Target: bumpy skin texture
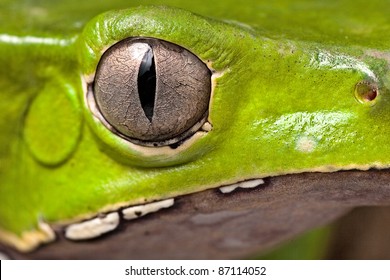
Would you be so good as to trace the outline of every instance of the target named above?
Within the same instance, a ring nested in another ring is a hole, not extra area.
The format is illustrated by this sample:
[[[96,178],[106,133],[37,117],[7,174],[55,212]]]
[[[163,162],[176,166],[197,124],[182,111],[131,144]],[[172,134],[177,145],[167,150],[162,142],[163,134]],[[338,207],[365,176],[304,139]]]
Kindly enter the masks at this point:
[[[10,233],[20,237],[37,229],[39,221],[55,224],[92,216],[115,209],[119,205],[131,205],[199,191],[247,179],[308,171],[330,171],[355,168],[388,167],[390,162],[389,129],[390,117],[389,40],[390,36],[389,7],[384,1],[365,3],[346,1],[323,4],[319,1],[277,1],[272,5],[256,2],[231,9],[232,3],[225,1],[218,4],[181,4],[175,1],[164,1],[166,5],[184,6],[185,10],[163,7],[142,7],[100,12],[129,5],[120,1],[102,6],[63,0],[59,5],[44,1],[32,7],[11,1],[2,7],[0,19],[0,83],[1,92],[0,117],[0,237]],[[116,137],[96,121],[85,102],[86,83],[92,79],[102,53],[110,46],[126,37],[154,37],[182,46],[195,54],[217,73],[209,109],[210,132],[200,134],[191,144],[172,149],[143,151]],[[379,94],[374,103],[367,106],[357,101],[354,93],[355,85],[364,80],[377,86]],[[186,10],[202,14],[198,16]]]

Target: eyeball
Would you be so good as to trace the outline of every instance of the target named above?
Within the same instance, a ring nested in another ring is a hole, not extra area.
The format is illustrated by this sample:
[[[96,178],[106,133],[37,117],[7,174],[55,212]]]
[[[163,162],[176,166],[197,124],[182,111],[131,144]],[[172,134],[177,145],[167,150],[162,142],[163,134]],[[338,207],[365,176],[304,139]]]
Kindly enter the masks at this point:
[[[152,38],[127,38],[110,47],[102,56],[98,65],[92,89],[96,105],[105,125],[114,133],[134,143],[146,146],[163,146],[178,142],[194,134],[207,120],[211,91],[211,71],[198,57],[184,48],[169,42]]]

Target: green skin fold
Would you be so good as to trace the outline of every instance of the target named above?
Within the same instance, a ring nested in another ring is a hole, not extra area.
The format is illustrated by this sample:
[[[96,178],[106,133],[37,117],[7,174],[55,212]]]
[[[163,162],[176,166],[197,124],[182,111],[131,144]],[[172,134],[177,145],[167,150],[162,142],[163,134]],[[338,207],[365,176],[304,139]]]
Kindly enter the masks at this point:
[[[211,4],[207,1],[191,1],[185,4],[180,1],[142,1],[143,4],[163,4],[177,7],[155,6],[129,7],[128,1],[117,1],[101,4],[67,0],[55,5],[49,1],[37,1],[35,5],[6,1],[0,11],[0,174],[0,238],[10,234],[22,238],[24,233],[37,231],[39,223],[60,224],[95,216],[99,213],[113,211],[120,206],[133,205],[183,195],[245,180],[308,171],[331,171],[351,169],[387,168],[390,164],[390,129],[389,65],[390,59],[390,6],[376,0],[367,5],[362,1],[295,1],[275,1],[271,6],[264,1],[248,1],[248,5],[236,6],[234,0]],[[177,149],[137,147],[114,135],[95,119],[85,101],[87,84],[91,82],[101,55],[110,46],[127,37],[154,37],[180,45],[195,54],[213,70],[213,89],[208,120],[212,126],[211,131],[199,135]],[[355,86],[363,81],[376,85],[379,93],[374,102],[359,102],[355,95]],[[131,1],[131,6],[137,6],[141,1]]]

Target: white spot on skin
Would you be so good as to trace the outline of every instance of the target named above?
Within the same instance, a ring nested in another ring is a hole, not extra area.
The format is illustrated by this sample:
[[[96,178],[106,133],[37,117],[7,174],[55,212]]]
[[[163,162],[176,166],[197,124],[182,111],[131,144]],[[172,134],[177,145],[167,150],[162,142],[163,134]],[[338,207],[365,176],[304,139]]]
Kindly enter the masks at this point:
[[[9,260],[10,258],[5,254],[1,252],[0,253],[0,260]]]
[[[202,129],[203,130],[208,132],[212,130],[212,127],[210,123],[208,122],[207,122],[203,124]]]
[[[301,152],[308,153],[313,152],[316,147],[317,144],[314,138],[306,136],[301,136],[297,141],[296,145],[296,149]]]
[[[170,207],[174,204],[174,200],[173,198],[165,200],[151,203],[143,205],[129,207],[125,209],[122,210],[123,218],[127,220],[130,220],[135,219],[150,213],[155,212],[161,209]]]
[[[105,233],[109,232],[115,229],[119,224],[120,219],[119,218],[119,214],[116,212],[107,214],[105,217],[99,217],[86,221],[68,226],[65,231],[65,237],[72,240],[82,240],[94,238],[100,236]]]
[[[263,179],[253,179],[255,180],[251,180],[240,182],[230,185],[218,188],[223,193],[229,193],[233,191],[237,188],[253,188],[265,183]]]

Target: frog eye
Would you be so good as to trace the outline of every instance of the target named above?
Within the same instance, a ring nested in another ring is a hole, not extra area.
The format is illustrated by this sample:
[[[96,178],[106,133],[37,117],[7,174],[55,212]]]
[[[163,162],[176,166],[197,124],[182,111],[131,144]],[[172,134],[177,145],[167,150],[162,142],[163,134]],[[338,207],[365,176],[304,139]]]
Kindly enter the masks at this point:
[[[205,64],[196,56],[189,51],[177,45],[161,40],[150,38],[128,38],[117,43],[108,49],[103,55],[98,65],[93,87],[93,91],[97,107],[105,121],[105,125],[120,136],[132,142],[147,146],[157,146],[168,145],[180,141],[196,132],[206,122],[211,91],[211,72]]]

